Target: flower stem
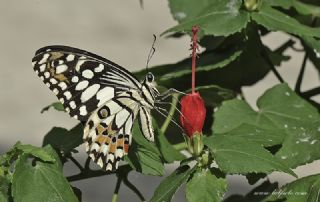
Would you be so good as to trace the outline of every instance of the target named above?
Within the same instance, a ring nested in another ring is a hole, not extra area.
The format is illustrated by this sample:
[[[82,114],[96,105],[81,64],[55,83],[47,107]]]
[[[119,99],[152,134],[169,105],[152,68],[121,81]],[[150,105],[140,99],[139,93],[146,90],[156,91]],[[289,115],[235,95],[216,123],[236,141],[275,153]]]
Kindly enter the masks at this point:
[[[112,197],[112,202],[117,202],[119,190],[122,182],[122,177],[118,177],[117,182],[114,193]]]
[[[197,43],[198,42],[197,33],[199,29],[199,27],[197,26],[193,26],[192,29],[193,34],[192,41],[192,93],[195,93],[195,79],[196,63],[196,56],[197,58],[196,51],[198,46]]]
[[[173,94],[172,95],[171,107],[168,114],[168,115],[165,120],[160,130],[161,130],[161,131],[163,135],[166,131],[168,127],[175,112],[177,103],[178,103],[178,95],[179,94],[175,93]]]
[[[174,149],[178,150],[178,151],[182,150],[187,149],[187,145],[186,142],[182,142],[174,145],[172,145]]]

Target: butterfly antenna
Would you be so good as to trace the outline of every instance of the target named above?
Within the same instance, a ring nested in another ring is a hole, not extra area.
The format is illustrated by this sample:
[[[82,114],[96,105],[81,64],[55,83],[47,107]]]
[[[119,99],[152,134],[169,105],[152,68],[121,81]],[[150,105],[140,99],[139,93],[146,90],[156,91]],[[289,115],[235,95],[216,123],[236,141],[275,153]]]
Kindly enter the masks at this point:
[[[148,66],[151,59],[155,52],[155,47],[154,47],[156,40],[156,36],[154,33],[153,36],[154,37],[152,45],[148,55],[146,66],[146,70],[148,73]]]

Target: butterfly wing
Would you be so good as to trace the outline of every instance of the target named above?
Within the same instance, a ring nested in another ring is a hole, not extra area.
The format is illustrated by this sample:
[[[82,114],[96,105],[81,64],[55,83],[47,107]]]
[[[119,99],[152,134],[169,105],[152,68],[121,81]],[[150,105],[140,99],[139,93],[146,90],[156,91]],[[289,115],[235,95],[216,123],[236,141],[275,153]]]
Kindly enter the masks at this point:
[[[118,65],[102,57],[86,51],[66,46],[48,46],[38,50],[32,61],[34,70],[47,86],[52,90],[62,103],[67,112],[73,117],[81,121],[86,121],[92,112],[103,105],[109,100],[113,98],[118,94],[133,89],[137,90],[141,88],[141,84],[139,82],[130,72]]]
[[[128,153],[129,145],[131,144],[132,130],[133,123],[138,112],[139,104],[129,97],[122,96],[121,98],[113,98],[104,105],[96,110],[90,117],[84,129],[84,139],[86,146],[87,153],[99,166],[108,171],[112,171],[117,169],[119,161]]]

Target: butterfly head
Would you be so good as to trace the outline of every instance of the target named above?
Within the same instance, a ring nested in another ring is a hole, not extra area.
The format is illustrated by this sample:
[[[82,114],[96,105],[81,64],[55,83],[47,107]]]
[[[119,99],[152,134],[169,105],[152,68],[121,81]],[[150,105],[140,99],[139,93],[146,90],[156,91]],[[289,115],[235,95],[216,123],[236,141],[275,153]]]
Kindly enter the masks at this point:
[[[144,85],[146,85],[150,90],[152,94],[152,97],[155,97],[160,94],[156,87],[156,84],[154,75],[150,72],[148,72],[145,77],[144,82],[143,80]]]
[[[150,72],[148,72],[145,77],[145,81],[148,83],[153,83],[155,79],[154,75]]]

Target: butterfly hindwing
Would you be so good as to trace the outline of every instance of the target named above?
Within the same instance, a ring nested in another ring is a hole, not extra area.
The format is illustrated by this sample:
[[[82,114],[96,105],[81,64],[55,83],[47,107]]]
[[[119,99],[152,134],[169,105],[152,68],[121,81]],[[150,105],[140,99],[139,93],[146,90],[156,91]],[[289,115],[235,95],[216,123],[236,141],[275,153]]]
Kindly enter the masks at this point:
[[[64,46],[50,46],[41,49],[36,52],[36,55],[33,59],[34,70],[43,81],[56,95],[62,103],[70,116],[82,121],[86,121],[90,115],[92,111],[103,105],[107,101],[113,98],[118,93],[132,89],[139,89],[141,84],[138,81],[130,72],[116,64],[97,55],[82,50]]]
[[[90,157],[103,168],[108,171],[113,171],[118,167],[118,163],[128,152],[132,136],[132,127],[139,108],[138,104],[129,97],[125,98],[123,97],[119,99],[112,99],[103,106],[95,111],[90,117],[84,129],[84,140],[86,144],[86,149]]]

